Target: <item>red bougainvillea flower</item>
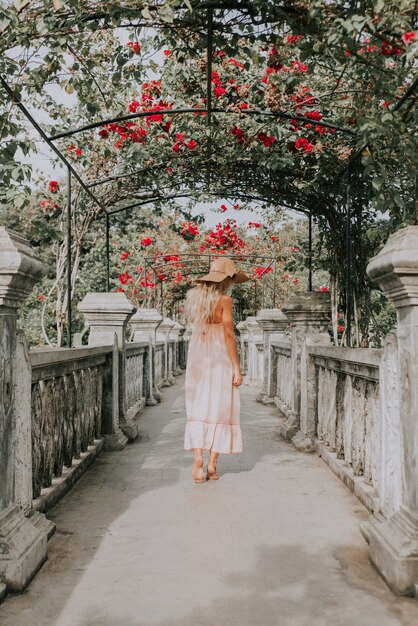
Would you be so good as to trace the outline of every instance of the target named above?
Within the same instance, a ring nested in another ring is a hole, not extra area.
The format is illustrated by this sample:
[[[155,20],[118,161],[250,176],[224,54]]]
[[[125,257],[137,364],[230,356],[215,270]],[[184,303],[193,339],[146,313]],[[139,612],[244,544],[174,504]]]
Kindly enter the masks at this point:
[[[134,100],[129,104],[128,108],[131,113],[136,113],[137,109],[140,107],[140,103],[138,101]]]
[[[263,267],[256,267],[255,269],[254,267],[254,272],[258,277],[262,276],[265,272],[265,268]]]
[[[245,135],[243,131],[239,128],[237,126],[233,126],[231,129],[230,133],[231,135],[236,136],[238,143],[244,143],[245,141]]]
[[[52,193],[57,193],[58,189],[59,189],[59,185],[58,181],[50,181],[49,184],[49,191]]]
[[[227,62],[227,63],[235,65],[235,66],[240,68],[243,72],[245,69],[245,68],[243,64],[232,58],[230,58]]]
[[[386,101],[382,102],[381,106],[386,108],[390,105],[390,101]]]
[[[214,94],[217,99],[226,93],[226,89],[220,85],[216,85],[214,90]]]
[[[344,330],[344,326],[340,325],[337,326],[337,331],[342,333],[343,331],[344,333],[345,328]]]
[[[125,272],[118,277],[121,284],[127,284],[132,278],[128,271]]]
[[[271,240],[274,241],[274,242],[279,240],[279,238],[277,236],[273,235],[271,235]]]
[[[260,228],[261,224],[260,223],[252,222],[248,222],[248,227]]]
[[[141,48],[139,43],[137,42],[129,42],[128,41],[127,46],[131,48],[131,49],[134,54],[139,54]]]
[[[322,115],[319,111],[315,110],[311,111],[309,111],[304,114],[304,117],[307,117],[316,121],[320,121],[321,120],[323,116]]]
[[[45,298],[45,296],[40,294],[40,295],[37,296],[37,300],[40,301],[44,300]]]
[[[300,63],[299,61],[294,61],[290,63],[291,68],[292,66],[293,71],[299,74],[302,74],[308,72],[308,65]]]
[[[147,238],[143,238],[141,242],[142,246],[146,247],[150,245],[153,241],[152,238],[146,237]]]
[[[166,277],[167,276],[163,273],[159,274],[158,273],[158,277],[160,281],[163,281]]]
[[[295,143],[295,148],[298,150],[303,149],[307,154],[311,152],[314,146],[309,141],[307,138],[298,138]]]
[[[211,77],[212,83],[214,83],[216,85],[221,85],[222,82],[218,72],[214,71],[212,71]]]
[[[182,143],[178,142],[177,142],[172,146],[172,150],[176,152],[179,152],[180,148],[182,145]]]
[[[399,56],[402,52],[400,48],[393,46],[386,42],[383,42],[380,47],[380,50],[383,56],[389,57],[390,56]]]
[[[172,51],[169,49],[165,49],[163,52],[163,53],[166,57],[170,57],[172,55]]]
[[[293,246],[292,248],[291,246],[291,250],[292,252],[299,251],[299,248]]]
[[[186,133],[180,133],[180,132],[175,134],[175,138],[177,142],[184,142],[184,138],[186,137]]]
[[[407,45],[411,43],[415,40],[416,36],[416,33],[413,31],[408,31],[410,32],[406,32],[401,36],[403,41]]]
[[[109,135],[109,131],[106,129],[104,128],[100,130],[98,134],[99,134],[99,136],[103,138],[107,138]]]
[[[240,206],[237,202],[237,204],[234,204],[233,207],[236,211],[237,210],[241,207]]]
[[[187,146],[189,150],[193,150],[195,149],[197,145],[197,141],[193,140],[190,140],[187,145]]]
[[[265,145],[263,146],[269,147],[275,142],[275,138],[271,136],[269,136],[264,132],[262,131],[258,133],[257,138]]]
[[[299,281],[300,280],[296,277],[293,279],[293,283],[297,284]]]
[[[241,104],[239,105],[242,110],[244,110],[248,109],[249,104],[245,102],[241,102],[243,103],[239,103]]]
[[[291,44],[295,43],[300,40],[303,36],[301,35],[289,35],[291,34],[287,35],[287,40],[289,44]]]
[[[120,261],[121,259],[122,261],[127,259],[128,258],[130,253],[127,251],[126,251],[122,253],[120,257]]]
[[[222,204],[221,207],[220,207],[223,212],[227,211],[228,209],[228,207],[224,204]]]
[[[321,286],[323,287],[320,287],[319,291],[324,292],[329,292],[329,289],[325,286]]]

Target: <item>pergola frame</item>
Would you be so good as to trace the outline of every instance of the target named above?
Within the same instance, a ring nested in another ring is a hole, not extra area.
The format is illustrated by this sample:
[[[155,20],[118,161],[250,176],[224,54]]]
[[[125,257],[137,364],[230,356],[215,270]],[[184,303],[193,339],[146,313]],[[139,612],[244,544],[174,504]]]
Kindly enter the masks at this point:
[[[158,264],[155,259],[155,256],[149,256],[144,258],[144,273],[145,277],[144,296],[144,306],[146,307],[148,302],[147,291],[147,268],[149,267],[160,284],[162,298],[164,280],[159,278],[158,268],[165,268],[177,263],[187,264],[192,263],[194,266],[192,270],[188,269],[188,275],[193,275],[204,274],[209,271],[211,262],[216,258],[221,258],[226,256],[217,252],[211,253],[177,253],[169,254],[166,256],[181,257],[191,257],[190,259],[165,261],[164,264]],[[276,285],[277,257],[266,256],[262,255],[237,254],[228,254],[228,258],[235,260],[241,265],[252,267],[259,267],[259,263],[253,263],[252,260],[257,259],[261,259],[268,263],[258,277],[251,277],[252,282],[256,282],[261,276],[263,294],[262,301],[264,304],[265,277],[272,269],[273,273],[273,286],[272,303],[274,308],[276,301]],[[196,260],[201,262],[196,268]],[[162,256],[157,258],[165,258]]]
[[[155,197],[108,212],[106,207],[91,189],[121,177],[130,178],[135,172],[86,183],[74,167],[55,143],[59,139],[72,136],[113,122],[120,122],[152,116],[152,111],[136,113],[114,118],[108,118],[77,128],[64,131],[48,136],[3,76],[0,76],[0,83],[12,100],[51,149],[64,164],[67,170],[67,227],[66,231],[67,245],[67,283],[68,297],[67,320],[67,345],[72,346],[72,317],[71,302],[72,298],[71,275],[71,244],[72,240],[71,217],[71,190],[73,177],[105,216],[106,222],[106,286],[109,291],[110,257],[109,235],[111,215],[163,199]],[[233,8],[238,11],[247,8],[248,12],[252,7],[238,7],[225,3],[203,3],[195,9],[206,9],[207,57],[206,95],[206,108],[183,108],[158,111],[158,114],[171,115],[194,113],[205,113],[207,126],[211,127],[213,113],[229,114],[228,110],[212,106],[212,62],[214,25],[213,18],[215,9]],[[353,164],[367,147],[365,143],[352,154],[347,164],[336,176],[334,183],[346,176],[346,245],[347,256],[346,289],[347,315],[346,325],[347,335],[347,345],[351,346],[351,323],[352,301],[351,273],[352,265],[351,226],[351,173]],[[312,123],[311,119],[303,116],[265,110],[242,110],[241,114],[255,116],[269,116],[273,118],[295,120],[304,123]],[[320,197],[313,209],[306,209],[309,219],[309,278],[308,289],[312,290],[312,215],[324,199]],[[317,126],[334,129],[355,139],[357,135],[352,129],[341,127],[329,121],[314,121]],[[418,87],[418,76],[406,91],[401,99],[391,108],[391,112],[396,112]],[[208,164],[211,153],[211,140],[209,132],[207,144]],[[287,206],[287,208],[303,212],[302,208]],[[167,196],[171,198],[185,196],[181,195]],[[106,18],[106,12],[101,16]]]

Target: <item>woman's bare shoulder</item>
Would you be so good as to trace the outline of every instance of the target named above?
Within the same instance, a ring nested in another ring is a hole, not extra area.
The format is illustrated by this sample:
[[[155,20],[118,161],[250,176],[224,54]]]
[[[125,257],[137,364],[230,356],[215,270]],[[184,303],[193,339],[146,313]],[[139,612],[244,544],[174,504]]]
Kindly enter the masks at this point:
[[[220,301],[221,304],[226,305],[231,304],[232,302],[232,298],[231,296],[226,294],[222,294]]]

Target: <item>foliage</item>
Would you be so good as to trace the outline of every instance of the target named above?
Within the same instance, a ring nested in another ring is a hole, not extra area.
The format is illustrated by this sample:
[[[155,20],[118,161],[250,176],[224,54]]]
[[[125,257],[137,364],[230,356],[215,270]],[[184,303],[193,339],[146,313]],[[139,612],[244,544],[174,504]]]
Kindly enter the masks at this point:
[[[415,7],[407,0],[367,0],[360,2],[330,2],[303,0],[291,3],[242,0],[234,11],[216,7],[212,55],[206,56],[208,13],[194,1],[171,0],[161,3],[46,1],[0,2],[1,71],[17,95],[48,123],[43,124],[50,135],[97,121],[98,127],[55,141],[69,163],[87,182],[102,181],[96,188],[99,207],[75,185],[74,207],[73,284],[75,288],[79,263],[92,225],[106,210],[117,211],[131,205],[130,213],[114,213],[117,225],[141,204],[152,200],[157,214],[170,205],[170,197],[189,196],[196,202],[211,196],[230,198],[233,203],[255,202],[264,209],[264,220],[275,213],[276,207],[291,207],[313,215],[320,237],[316,266],[330,270],[337,299],[336,309],[346,307],[343,284],[349,274],[356,300],[359,344],[368,337],[373,288],[364,273],[367,261],[390,231],[416,221],[414,180],[416,165],[416,98],[412,92],[417,48]],[[24,118],[5,91],[1,89],[0,156],[4,184],[0,192],[0,205],[10,207],[6,218],[13,221],[16,209],[31,208],[31,169],[24,160],[38,149]],[[66,214],[63,182],[58,180],[43,196],[44,216],[32,220],[33,237],[53,242],[57,260],[56,311],[58,342],[63,338],[66,294],[62,264],[67,252],[62,237]],[[354,267],[346,269],[346,200],[352,207],[351,234]],[[214,112],[207,116],[206,88],[209,77]],[[347,163],[351,164],[351,188],[347,199]],[[101,124],[103,119],[118,118],[113,123]],[[186,238],[195,239],[186,227]],[[190,111],[182,114],[173,113],[177,109]],[[212,241],[200,241],[209,248]]]

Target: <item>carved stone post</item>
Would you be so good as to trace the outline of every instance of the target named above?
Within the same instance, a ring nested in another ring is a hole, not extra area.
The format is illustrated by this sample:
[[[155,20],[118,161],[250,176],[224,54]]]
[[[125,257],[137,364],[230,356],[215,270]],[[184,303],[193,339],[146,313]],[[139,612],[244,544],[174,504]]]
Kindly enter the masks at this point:
[[[174,326],[174,322],[169,318],[165,317],[162,321],[158,328],[157,333],[157,341],[164,341],[164,375],[162,383],[162,387],[171,386],[175,382],[171,372],[170,361],[169,336],[171,328]]]
[[[0,440],[0,598],[9,590],[22,591],[46,559],[49,527],[44,514],[32,514],[32,459],[31,436],[31,369],[23,336],[17,336],[16,325],[18,310],[43,272],[42,264],[31,249],[27,240],[10,230],[0,225]],[[32,516],[26,518],[25,513]]]
[[[153,406],[160,402],[162,398],[161,394],[156,385],[155,362],[156,330],[163,320],[162,316],[156,308],[150,309],[139,309],[130,320],[130,324],[133,331],[133,342],[146,342],[148,345],[145,361],[144,384],[147,406]]]
[[[292,339],[292,350],[291,361],[293,388],[292,393],[292,400],[288,418],[284,423],[279,425],[279,430],[282,437],[288,441],[292,439],[300,428],[300,412],[301,386],[306,382],[301,380],[301,352],[303,340],[306,335],[313,335],[326,332],[331,318],[331,309],[330,294],[326,292],[304,292],[300,291],[292,294],[286,303],[282,306],[282,310],[291,323]]]
[[[370,544],[370,559],[393,590],[399,594],[412,595],[417,593],[418,579],[418,226],[408,226],[391,235],[383,249],[370,262],[367,269],[369,275],[392,301],[397,310],[397,323],[396,334],[392,333],[387,338],[382,366],[382,401],[381,442],[381,473],[379,484],[382,488],[380,511],[374,514],[366,526]]]
[[[258,379],[258,359],[257,342],[262,341],[262,332],[255,316],[250,316],[246,318],[245,322],[248,332],[248,364],[246,381],[251,382]]]
[[[301,351],[301,368],[300,424],[300,428],[292,439],[293,445],[302,452],[314,452],[314,438],[317,433],[317,428],[316,405],[317,401],[316,374],[314,360],[310,353],[310,347],[320,345],[330,345],[331,338],[328,332],[324,333],[307,334],[303,340]]]
[[[245,321],[242,321],[237,324],[237,328],[240,334],[240,363],[243,376],[247,375],[248,363],[248,331],[247,326]]]
[[[138,425],[127,417],[126,402],[126,380],[125,371],[126,365],[125,342],[125,335],[126,325],[136,309],[123,293],[89,292],[78,305],[78,310],[83,313],[90,330],[88,345],[95,346],[113,345],[116,334],[119,350],[119,426],[129,440],[134,440],[138,434]]]
[[[263,373],[262,388],[260,393],[257,397],[257,400],[265,404],[274,402],[274,394],[272,391],[275,366],[273,362],[275,359],[270,346],[270,341],[272,334],[285,330],[289,324],[289,320],[279,308],[273,309],[262,309],[257,313],[256,320],[263,332]]]

